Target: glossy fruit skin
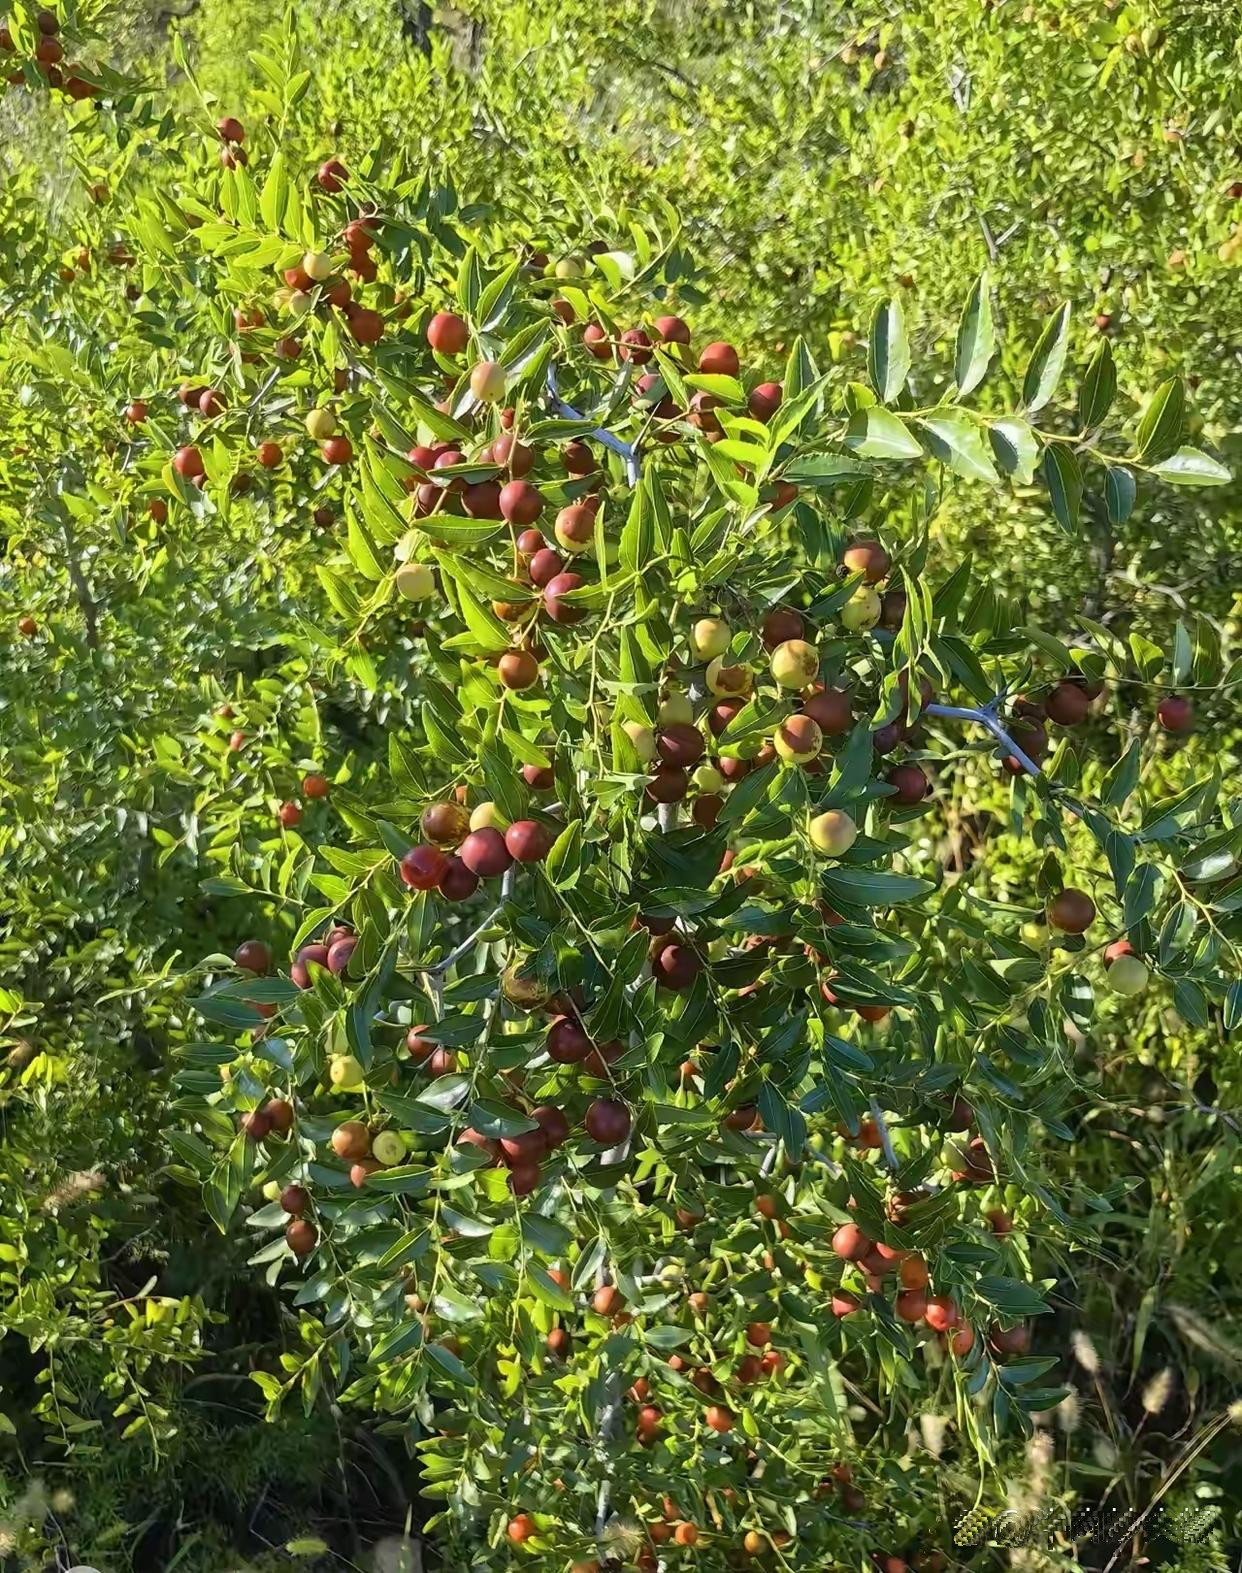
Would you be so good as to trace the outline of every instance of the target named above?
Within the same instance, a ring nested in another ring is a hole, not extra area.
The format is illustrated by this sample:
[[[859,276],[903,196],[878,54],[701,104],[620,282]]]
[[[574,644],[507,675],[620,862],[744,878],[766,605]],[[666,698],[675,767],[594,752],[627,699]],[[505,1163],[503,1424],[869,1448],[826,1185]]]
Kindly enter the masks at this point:
[[[1096,911],[1093,901],[1087,894],[1073,887],[1067,887],[1054,896],[1048,905],[1047,916],[1049,925],[1069,934],[1082,934],[1094,920]]]
[[[1045,712],[1049,719],[1059,725],[1066,726],[1078,725],[1088,717],[1091,701],[1082,687],[1070,682],[1061,682],[1054,687],[1045,702]]]
[[[328,963],[328,948],[320,943],[313,943],[301,947],[290,969],[290,980],[300,989],[304,990],[310,987],[313,980],[310,967],[314,965],[326,968]]]
[[[923,1319],[927,1308],[927,1299],[921,1290],[906,1290],[898,1293],[895,1300],[894,1309],[898,1318],[912,1325]]]
[[[613,1316],[623,1309],[626,1302],[623,1293],[613,1285],[602,1285],[594,1291],[591,1302],[593,1311],[602,1316]],[[658,1423],[660,1412],[654,1411],[654,1423]]]
[[[512,650],[504,653],[497,664],[497,672],[503,686],[509,690],[520,691],[529,689],[539,684],[540,670],[538,662],[532,653],[526,650]]]
[[[579,553],[587,551],[593,543],[595,534],[595,515],[590,508],[582,504],[571,504],[558,511],[554,526],[554,533],[559,544],[568,552]]]
[[[1030,1329],[1024,1324],[1018,1324],[1011,1328],[1005,1329],[993,1323],[988,1332],[988,1341],[998,1353],[1005,1355],[1025,1355],[1030,1348]]]
[[[311,1200],[310,1194],[302,1185],[292,1184],[287,1186],[281,1191],[280,1204],[284,1211],[294,1217],[301,1217],[310,1206]]]
[[[647,364],[652,359],[651,338],[643,329],[633,328],[624,331],[621,336],[618,351],[618,358],[623,361],[630,361],[637,365]]]
[[[632,1125],[631,1115],[625,1105],[614,1099],[600,1098],[590,1104],[584,1118],[584,1127],[592,1140],[609,1147],[615,1146],[626,1140],[630,1133]]]
[[[240,121],[234,117],[224,117],[217,122],[216,129],[221,139],[227,142],[240,145],[244,141],[245,135],[244,129]]]
[[[827,688],[810,695],[802,701],[802,713],[816,723],[825,736],[841,736],[850,729],[853,721],[852,707],[848,694],[839,689]]]
[[[806,763],[816,758],[822,750],[823,735],[819,726],[813,719],[805,714],[795,714],[779,727],[774,736],[774,744],[777,754],[788,762],[797,763]]]
[[[734,1419],[732,1412],[726,1406],[711,1406],[705,1411],[704,1420],[709,1427],[718,1433],[725,1434],[733,1429]]]
[[[288,1225],[285,1232],[286,1242],[295,1257],[302,1258],[310,1254],[315,1248],[318,1238],[318,1233],[313,1223],[303,1218],[295,1218]]]
[[[370,1151],[371,1140],[369,1131],[361,1121],[347,1120],[336,1126],[331,1135],[330,1144],[335,1155],[343,1161],[352,1162],[366,1157]]]
[[[453,313],[442,312],[434,315],[428,324],[426,331],[427,342],[436,353],[451,357],[458,355],[465,349],[469,341],[469,329],[467,323],[459,316]]]
[[[191,480],[200,480],[205,474],[205,466],[201,453],[196,447],[186,446],[177,450],[173,458],[173,467],[181,477]]]
[[[323,459],[326,463],[334,465],[342,465],[351,462],[354,456],[354,451],[350,440],[344,436],[333,436],[322,443],[320,452]]]
[[[1125,997],[1132,997],[1143,992],[1149,981],[1149,970],[1141,959],[1132,955],[1121,955],[1107,967],[1106,977],[1111,991]]]
[[[819,653],[815,646],[802,639],[786,640],[773,650],[770,661],[771,675],[780,687],[788,689],[799,689],[808,687],[817,677],[820,664]]]
[[[705,374],[737,377],[740,367],[740,361],[736,350],[729,342],[717,341],[706,346],[700,354],[698,361],[698,370]]]
[[[512,865],[513,859],[506,845],[504,836],[493,827],[471,832],[462,842],[458,852],[461,861],[470,872],[481,878],[494,878],[504,874]]]
[[[842,565],[850,574],[863,573],[865,584],[873,584],[883,579],[890,569],[889,555],[878,541],[869,539],[852,543],[843,552]]]
[[[313,800],[319,800],[326,799],[330,793],[330,783],[327,777],[317,772],[312,772],[303,777],[302,784],[302,791],[304,796]]]
[[[448,859],[439,848],[424,844],[410,849],[400,861],[399,874],[404,883],[417,890],[429,890],[438,886],[444,877],[448,867]]]
[[[927,1299],[924,1317],[926,1324],[936,1332],[946,1333],[956,1326],[960,1318],[959,1308],[954,1300],[948,1296],[934,1296]]]
[[[589,475],[596,470],[597,464],[593,453],[586,443],[580,440],[572,440],[561,450],[561,458],[567,473],[577,477]]]
[[[841,810],[828,810],[812,819],[809,828],[810,841],[815,850],[826,855],[840,857],[852,847],[857,837],[857,826],[847,813]]]
[[[552,1105],[541,1105],[531,1110],[531,1118],[537,1122],[543,1135],[548,1150],[553,1151],[564,1143],[570,1135],[570,1125],[562,1110]]]
[[[270,969],[272,960],[271,950],[265,943],[255,940],[246,940],[238,947],[234,955],[234,965],[240,969],[250,972],[256,976],[265,976]]]
[[[657,753],[664,764],[678,768],[684,769],[698,762],[706,749],[702,733],[693,724],[674,722],[660,725],[657,729],[655,739]]]
[[[691,988],[702,969],[702,963],[696,952],[687,945],[677,941],[669,941],[663,945],[654,958],[652,968],[657,984],[674,992],[683,992]]]
[[[534,820],[520,820],[512,823],[504,832],[505,847],[514,861],[522,863],[540,862],[546,857],[553,843],[553,837],[546,827]]]
[[[522,527],[533,525],[543,511],[544,501],[542,494],[536,487],[523,480],[511,480],[501,489],[499,502],[502,515],[509,523]]]
[[[316,176],[318,184],[326,194],[337,194],[349,178],[347,168],[338,160],[334,158],[325,161],[320,165]]]
[[[929,1281],[929,1274],[926,1262],[922,1257],[916,1255],[907,1257],[898,1264],[898,1277],[903,1290],[921,1290],[926,1288]]]
[[[748,411],[754,419],[767,422],[780,406],[783,398],[782,384],[775,382],[765,382],[757,385],[751,392],[748,399]]]
[[[691,332],[689,327],[680,317],[673,315],[663,315],[656,318],[654,325],[658,337],[663,341],[688,345],[691,341]]]
[[[844,1223],[832,1235],[831,1249],[838,1256],[847,1261],[860,1261],[872,1248],[873,1243],[855,1223]]]
[[[551,791],[555,785],[555,777],[553,769],[549,766],[542,766],[531,764],[527,764],[522,766],[521,775],[527,786],[534,791]]]
[[[901,806],[915,806],[923,800],[929,789],[929,783],[925,774],[918,765],[908,763],[895,766],[888,773],[886,779],[888,784],[896,789],[891,801]]]
[[[358,944],[357,936],[350,935],[337,940],[329,947],[328,958],[328,970],[338,977],[347,971],[351,957]]]
[[[282,461],[283,454],[279,444],[271,441],[265,441],[259,445],[256,451],[256,457],[262,468],[273,469],[279,466]]]
[[[581,587],[584,582],[580,576],[572,572],[565,572],[556,575],[544,588],[544,611],[551,621],[562,626],[574,626],[586,616],[583,608],[565,602],[562,597]]]
[[[1192,702],[1182,696],[1173,694],[1161,700],[1156,710],[1157,719],[1162,729],[1171,734],[1179,735],[1190,731],[1194,723],[1194,714]]]
[[[442,801],[430,804],[424,809],[420,819],[420,828],[427,841],[441,847],[456,847],[469,831],[469,814],[463,806],[455,802]]]

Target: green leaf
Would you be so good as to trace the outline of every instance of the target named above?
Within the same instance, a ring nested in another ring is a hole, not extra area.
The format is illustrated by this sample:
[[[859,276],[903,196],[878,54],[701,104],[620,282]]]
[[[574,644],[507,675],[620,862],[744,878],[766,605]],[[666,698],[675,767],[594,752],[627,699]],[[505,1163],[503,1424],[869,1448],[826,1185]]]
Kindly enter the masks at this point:
[[[288,198],[288,184],[282,151],[277,150],[273,155],[259,201],[259,211],[264,223],[273,231],[280,231],[283,225]]]
[[[470,1388],[476,1385],[474,1375],[453,1353],[442,1344],[429,1343],[424,1346],[424,1352],[428,1359],[434,1364],[456,1385]]]
[[[1107,517],[1110,524],[1117,526],[1125,522],[1132,510],[1136,499],[1136,481],[1131,471],[1121,466],[1108,466],[1105,477],[1105,497]]]
[[[999,485],[999,476],[984,444],[983,429],[964,414],[950,414],[925,416],[920,424],[929,448],[936,458],[964,477]]]
[[[1116,391],[1116,374],[1110,341],[1102,336],[1084,375],[1078,405],[1080,426],[1085,430],[1090,430],[1100,425],[1109,411]]]
[[[1153,473],[1168,483],[1179,486],[1192,487],[1208,487],[1226,484],[1232,479],[1232,473],[1223,465],[1200,450],[1189,446],[1182,446],[1166,458],[1152,466]]]
[[[1009,1277],[984,1275],[976,1281],[975,1288],[980,1297],[992,1304],[1008,1316],[1021,1317],[1051,1313],[1051,1307],[1029,1284]]]
[[[1052,443],[1045,448],[1041,468],[1041,476],[1048,490],[1053,514],[1061,528],[1068,534],[1076,533],[1080,513],[1082,494],[1082,481],[1080,467],[1074,454],[1062,444]]]
[[[1233,1031],[1242,1021],[1242,981],[1236,981],[1231,984],[1226,997],[1223,1019],[1224,1027],[1227,1032]]]
[[[537,1299],[555,1310],[567,1313],[574,1310],[574,1301],[550,1276],[546,1269],[532,1261],[527,1263],[526,1270],[527,1277]]]
[[[877,306],[871,321],[868,351],[868,375],[878,397],[885,404],[893,402],[904,388],[910,369],[910,353],[900,301],[894,298]]]
[[[851,481],[858,476],[869,473],[868,467],[843,455],[829,454],[817,454],[794,460],[781,471],[781,477],[797,485],[815,488],[824,488]]]
[[[576,818],[568,824],[553,844],[544,863],[545,875],[554,888],[566,890],[576,885],[582,871],[582,822]]]
[[[1030,424],[1015,416],[995,421],[992,425],[989,433],[993,453],[1000,468],[1020,485],[1031,485],[1039,457],[1038,443]]]
[[[913,459],[922,457],[922,449],[914,436],[898,417],[884,408],[877,406],[855,412],[849,419],[845,444],[862,457],[882,459]]]
[[[1136,439],[1136,450],[1140,461],[1153,466],[1173,456],[1177,448],[1184,422],[1185,396],[1181,378],[1169,378],[1156,390],[1139,424]]]
[[[959,394],[965,397],[983,380],[995,348],[995,335],[992,315],[988,274],[984,271],[975,283],[965,305],[958,328],[955,357],[955,378]]]
[[[1061,376],[1067,352],[1070,307],[1067,301],[1052,314],[1046,323],[1029,361],[1023,378],[1022,404],[1032,414],[1042,408],[1053,395]]]
[[[857,868],[833,867],[822,876],[822,883],[826,897],[830,900],[835,896],[847,905],[874,906],[889,906],[912,901],[929,893],[935,888],[929,881],[898,873]]]

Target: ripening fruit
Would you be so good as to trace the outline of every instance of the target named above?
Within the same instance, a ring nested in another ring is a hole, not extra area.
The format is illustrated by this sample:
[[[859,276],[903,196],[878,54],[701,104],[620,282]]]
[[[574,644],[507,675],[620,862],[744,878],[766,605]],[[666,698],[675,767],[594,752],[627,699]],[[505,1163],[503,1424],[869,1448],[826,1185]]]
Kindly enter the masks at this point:
[[[698,362],[699,371],[706,374],[736,377],[740,367],[739,357],[735,348],[727,342],[717,341],[706,346],[700,354]]]
[[[850,598],[840,610],[840,620],[847,631],[856,632],[869,630],[878,623],[882,610],[880,596],[867,583],[859,585]]]
[[[328,194],[337,194],[349,178],[347,169],[337,158],[325,160],[319,167],[316,178],[321,189]]]
[[[660,724],[679,723],[690,723],[693,719],[693,709],[690,699],[684,692],[671,691],[661,703],[657,713],[657,719]]]
[[[544,499],[539,490],[525,480],[512,480],[501,489],[499,503],[502,515],[509,522],[524,528],[534,523],[543,511]]]
[[[200,480],[205,474],[205,465],[200,451],[194,446],[184,446],[176,451],[173,458],[173,467],[181,477],[191,480]]]
[[[258,446],[256,453],[257,460],[262,468],[273,469],[279,466],[282,460],[282,450],[279,444],[273,441],[265,441]]]
[[[234,956],[234,964],[240,969],[248,971],[257,976],[265,976],[270,969],[272,957],[270,949],[265,943],[255,940],[247,940],[238,947]]]
[[[240,121],[234,117],[225,117],[217,122],[216,129],[218,134],[223,141],[237,145],[241,144],[244,140],[245,134],[244,129]]]
[[[610,1317],[622,1310],[626,1303],[624,1294],[613,1285],[603,1285],[595,1290],[592,1297],[592,1308],[598,1315]]]
[[[657,318],[654,325],[657,335],[662,341],[689,345],[691,338],[689,326],[679,317],[672,315],[664,315]]]
[[[1159,703],[1156,713],[1159,724],[1166,731],[1172,734],[1181,734],[1189,731],[1193,727],[1194,715],[1192,703],[1181,695],[1168,695]]]
[[[947,1345],[953,1356],[962,1357],[969,1353],[975,1342],[975,1332],[973,1326],[969,1323],[961,1323],[952,1333],[947,1340]]]
[[[695,622],[690,631],[689,642],[696,661],[708,662],[724,654],[731,642],[732,632],[727,622],[718,618],[704,618]]]
[[[819,653],[815,646],[802,639],[791,639],[777,646],[770,659],[771,675],[780,687],[788,689],[800,689],[809,686],[818,674],[820,662]]]
[[[330,795],[330,783],[327,777],[317,772],[312,772],[303,777],[302,784],[302,791],[305,796],[313,800],[324,800]]]
[[[887,774],[886,782],[896,790],[891,801],[901,806],[914,806],[921,802],[926,795],[929,785],[926,775],[919,766],[911,763],[894,766]]]
[[[420,818],[420,828],[427,841],[439,846],[457,846],[464,838],[470,828],[470,816],[461,804],[449,800],[429,804],[424,810]]]
[[[518,820],[511,824],[504,833],[504,843],[507,850],[515,861],[525,863],[542,861],[551,849],[553,837],[544,825],[532,820]]]
[[[347,1120],[336,1126],[333,1131],[330,1140],[333,1151],[337,1157],[347,1162],[357,1161],[369,1155],[371,1146],[371,1137],[366,1125],[356,1120]]]
[[[629,1136],[632,1123],[630,1112],[622,1102],[609,1098],[600,1098],[590,1104],[584,1118],[585,1129],[592,1140],[609,1147],[618,1145]]]
[[[651,762],[656,756],[657,747],[655,733],[651,727],[637,720],[622,722],[622,728],[640,760],[645,763]]]
[[[533,1537],[537,1532],[534,1520],[527,1514],[518,1514],[508,1522],[506,1533],[510,1541],[516,1544],[521,1544]]]
[[[732,1430],[734,1423],[734,1418],[731,1410],[724,1406],[711,1406],[705,1412],[704,1418],[707,1425],[716,1432],[724,1434]]]
[[[818,756],[822,748],[822,732],[818,725],[805,714],[797,714],[790,717],[778,728],[773,737],[773,743],[779,757],[789,763],[801,765],[809,762]]]
[[[888,554],[878,541],[868,539],[851,544],[843,553],[842,564],[850,574],[862,573],[867,584],[872,585],[884,578],[889,571],[890,561]]]
[[[494,878],[503,874],[511,867],[513,859],[507,848],[504,836],[493,827],[470,832],[461,844],[457,854],[467,869],[480,878]]]
[[[839,857],[851,848],[858,835],[857,827],[851,817],[842,810],[828,810],[812,819],[809,826],[809,835],[813,848],[826,855]]]
[[[872,1248],[873,1243],[855,1223],[844,1223],[832,1235],[831,1248],[836,1255],[848,1261],[860,1261]]]
[[[682,801],[687,793],[689,784],[686,773],[682,768],[660,765],[648,782],[645,789],[647,796],[658,804],[669,804]]]
[[[1084,689],[1076,683],[1064,681],[1057,684],[1049,694],[1044,706],[1047,717],[1056,724],[1066,726],[1078,725],[1087,718],[1090,707],[1090,699]]]
[[[687,945],[671,939],[661,947],[653,959],[652,970],[658,984],[675,992],[681,992],[690,988],[702,970],[702,963],[696,952]]]
[[[405,1144],[400,1134],[394,1130],[385,1130],[378,1133],[372,1141],[371,1154],[381,1167],[390,1167],[402,1164],[406,1156]]]
[[[584,504],[571,504],[559,510],[554,525],[554,534],[557,541],[566,552],[576,555],[588,551],[594,542],[595,534],[595,513]]]
[[[505,394],[506,380],[504,368],[498,362],[484,361],[476,364],[471,373],[469,385],[472,393],[480,402],[490,404],[499,403]]]
[[[862,1303],[857,1295],[851,1292],[839,1288],[833,1291],[831,1302],[832,1314],[838,1318],[845,1318],[855,1313],[860,1309]]]
[[[936,1332],[946,1333],[958,1324],[960,1312],[956,1302],[950,1296],[934,1296],[927,1299],[924,1314],[925,1323]]]
[[[852,709],[849,697],[844,691],[833,688],[826,688],[810,695],[802,703],[802,713],[816,723],[824,735],[831,736],[841,735],[848,731],[853,721]]]
[[[432,316],[426,330],[426,338],[431,348],[438,353],[450,357],[460,354],[466,347],[469,341],[469,329],[467,323],[459,316],[453,313],[443,312]]]
[[[1047,920],[1051,926],[1069,934],[1081,934],[1090,926],[1096,915],[1094,903],[1087,894],[1071,886],[1061,891],[1047,904]]]
[[[305,418],[305,427],[310,437],[317,441],[323,441],[333,436],[336,430],[336,419],[332,409],[325,407],[317,407],[310,411]]]
[[[293,1127],[296,1112],[291,1102],[283,1098],[272,1098],[263,1106],[263,1111],[268,1118],[272,1130],[281,1135],[287,1135]]]
[[[497,672],[503,687],[512,690],[523,690],[531,688],[539,682],[540,671],[538,661],[530,650],[509,650],[502,655],[497,664]]]
[[[318,1237],[314,1224],[304,1218],[295,1218],[288,1225],[285,1232],[286,1242],[295,1257],[302,1258],[310,1254],[316,1246]]]
[[[1139,957],[1132,955],[1120,955],[1106,968],[1106,976],[1109,988],[1119,995],[1130,997],[1143,993],[1149,983],[1149,972],[1147,966]]]
[[[988,1340],[997,1352],[1006,1355],[1024,1355],[1030,1348],[1030,1329],[1024,1324],[1020,1323],[1011,1328],[1005,1329],[994,1323],[988,1330]]]
[[[406,562],[399,565],[394,573],[394,584],[400,595],[413,601],[428,599],[435,591],[435,577],[431,566],[425,563]]]
[[[335,1090],[345,1092],[361,1091],[365,1086],[364,1069],[354,1055],[340,1055],[332,1058],[329,1067],[329,1081]]]
[[[708,688],[713,695],[731,697],[744,697],[751,692],[753,685],[753,675],[750,667],[745,664],[725,665],[721,657],[716,657],[708,664],[705,675]]]
[[[900,1291],[895,1298],[894,1309],[898,1318],[912,1325],[923,1319],[927,1309],[927,1299],[921,1290]]]
[[[757,420],[767,422],[780,406],[783,398],[782,384],[775,382],[765,382],[757,385],[751,392],[748,399],[748,410],[751,416]]]
[[[711,795],[720,793],[724,785],[724,778],[720,772],[713,764],[702,764],[693,773],[691,779],[694,786],[699,792]]]
[[[302,1216],[310,1205],[311,1198],[309,1193],[302,1185],[292,1184],[281,1190],[279,1198],[282,1209],[291,1216],[296,1217]]]
[[[428,845],[419,845],[410,849],[399,862],[399,871],[402,881],[412,888],[420,890],[429,890],[441,885],[449,869],[449,860],[439,848]]]
[[[302,809],[296,802],[288,801],[281,804],[278,811],[278,818],[281,825],[286,828],[292,828],[299,824],[302,817]]]

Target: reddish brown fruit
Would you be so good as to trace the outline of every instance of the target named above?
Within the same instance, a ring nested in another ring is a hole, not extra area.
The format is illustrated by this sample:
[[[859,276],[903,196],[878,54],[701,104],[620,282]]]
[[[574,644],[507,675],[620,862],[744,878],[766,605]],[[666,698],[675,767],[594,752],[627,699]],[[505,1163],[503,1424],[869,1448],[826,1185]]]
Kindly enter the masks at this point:
[[[539,664],[534,655],[528,650],[513,650],[503,653],[497,665],[497,672],[503,686],[508,689],[518,691],[529,689],[538,683],[540,674]]]
[[[747,1342],[758,1348],[763,1348],[771,1342],[771,1324],[764,1322],[753,1322],[747,1325],[746,1334]]]
[[[523,863],[540,862],[546,857],[551,848],[553,840],[551,833],[541,824],[532,820],[520,820],[512,823],[504,833],[504,842],[507,850],[515,861]]]
[[[592,1140],[609,1147],[617,1146],[627,1138],[630,1133],[632,1122],[629,1111],[625,1105],[614,1099],[602,1098],[596,1100],[588,1107],[584,1120],[585,1129]]]
[[[605,1285],[597,1288],[592,1295],[592,1309],[599,1315],[607,1317],[614,1316],[623,1309],[626,1303],[624,1294],[613,1285]],[[658,1423],[659,1411],[654,1411],[655,1422]]]
[[[775,608],[766,615],[763,622],[761,633],[764,646],[770,650],[791,640],[801,640],[805,638],[805,622],[802,616],[794,610],[783,608]]]
[[[736,377],[740,368],[740,361],[736,350],[729,342],[717,341],[705,346],[698,359],[698,370],[705,374]]]
[[[281,825],[286,828],[292,828],[298,825],[302,817],[302,809],[296,802],[288,801],[281,804],[278,811],[278,818]]]
[[[894,1309],[898,1318],[912,1325],[923,1319],[927,1308],[927,1298],[921,1290],[906,1290],[898,1293],[895,1300]]]
[[[1051,926],[1071,934],[1082,934],[1094,920],[1096,911],[1093,901],[1087,894],[1073,887],[1069,887],[1059,892],[1049,903],[1047,909],[1047,919]]]
[[[845,549],[842,558],[842,565],[851,574],[863,574],[866,583],[873,584],[884,578],[889,571],[890,561],[888,554],[878,541],[868,539],[853,543]]]
[[[585,476],[593,473],[597,467],[594,454],[584,441],[574,440],[567,444],[561,454],[562,462],[568,474],[576,476]]]
[[[506,1533],[511,1543],[520,1544],[532,1538],[537,1532],[534,1521],[529,1514],[518,1514],[508,1522]]]
[[[1187,733],[1194,724],[1193,706],[1189,700],[1179,695],[1169,695],[1160,701],[1156,713],[1159,724],[1165,731],[1175,735]]]
[[[457,356],[465,349],[469,341],[469,328],[465,321],[454,313],[436,313],[427,325],[426,335],[428,343],[433,350],[448,357]]]
[[[988,1330],[988,1341],[997,1353],[1007,1356],[1024,1356],[1030,1348],[1030,1329],[1024,1324],[1019,1324],[1007,1329],[995,1323]]]
[[[458,855],[468,870],[481,878],[495,878],[501,876],[511,867],[513,860],[502,833],[494,828],[489,827],[471,832],[461,844]]]
[[[173,458],[173,465],[178,474],[189,480],[200,480],[205,474],[205,465],[200,451],[194,446],[186,446],[177,450]]]
[[[861,1309],[862,1303],[857,1295],[849,1291],[839,1288],[833,1291],[831,1302],[831,1308],[835,1317],[842,1318],[852,1315]]]
[[[592,1040],[580,1022],[569,1016],[556,1018],[549,1028],[545,1042],[549,1056],[555,1063],[564,1064],[579,1063],[586,1059],[592,1048]]]
[[[399,872],[404,883],[417,890],[429,890],[439,885],[445,876],[449,861],[439,848],[428,845],[420,845],[412,848],[400,861]]]
[[[832,1235],[831,1246],[834,1253],[848,1261],[861,1261],[871,1249],[873,1243],[855,1223],[844,1223]]]
[[[566,602],[563,597],[582,587],[584,580],[574,572],[564,572],[557,575],[544,586],[544,610],[551,621],[562,626],[571,626],[580,622],[585,614],[582,608]]]
[[[330,783],[327,777],[319,773],[309,773],[302,779],[302,792],[305,797],[315,800],[326,799],[330,793]]]
[[[273,441],[265,441],[259,445],[256,451],[257,460],[262,467],[268,469],[273,469],[279,466],[282,461],[283,454],[280,445]]]
[[[1045,711],[1048,718],[1058,725],[1067,726],[1078,725],[1088,717],[1091,701],[1083,688],[1072,682],[1060,682],[1053,688],[1045,703]]]
[[[896,790],[891,801],[901,806],[915,806],[923,800],[929,788],[929,783],[923,771],[918,765],[908,763],[894,766],[887,774],[886,782]]]
[[[946,1333],[956,1326],[960,1318],[959,1308],[955,1300],[949,1296],[934,1296],[927,1299],[924,1317],[926,1324],[935,1332]]]
[[[355,1162],[367,1157],[370,1153],[371,1143],[370,1133],[366,1125],[356,1120],[347,1120],[336,1126],[333,1131],[330,1140],[333,1151],[337,1157],[346,1162]]]
[[[348,170],[338,159],[332,158],[323,162],[319,167],[316,178],[321,189],[328,194],[338,194],[349,178]]]
[[[317,1230],[310,1221],[302,1218],[294,1218],[286,1228],[285,1235],[286,1242],[295,1257],[302,1258],[310,1254],[315,1248],[318,1238]]]
[[[523,527],[532,525],[542,512],[544,504],[543,496],[536,487],[523,480],[512,480],[501,489],[499,502],[503,517],[512,524]]]
[[[751,392],[748,401],[748,409],[751,416],[760,421],[767,422],[781,405],[783,396],[782,384],[776,382],[759,383]]]
[[[291,1184],[282,1190],[280,1198],[280,1205],[284,1211],[294,1217],[300,1217],[306,1212],[310,1205],[311,1199],[309,1192],[302,1186],[297,1184]]]
[[[710,1406],[705,1412],[704,1418],[707,1425],[715,1431],[724,1435],[733,1429],[734,1419],[732,1412],[726,1406]]]
[[[680,317],[673,315],[664,315],[657,318],[654,325],[657,335],[662,341],[689,345],[691,341],[690,327]]]
[[[240,969],[248,971],[257,976],[265,976],[270,969],[272,957],[270,949],[265,943],[255,940],[247,940],[238,947],[234,956],[234,964]]]
[[[827,688],[809,696],[802,704],[802,712],[819,726],[822,733],[826,736],[844,735],[850,728],[854,720],[849,696],[843,690]]]
[[[652,970],[658,985],[676,992],[688,990],[692,986],[702,969],[702,963],[696,952],[687,945],[676,941],[671,941],[660,948],[653,959]]]

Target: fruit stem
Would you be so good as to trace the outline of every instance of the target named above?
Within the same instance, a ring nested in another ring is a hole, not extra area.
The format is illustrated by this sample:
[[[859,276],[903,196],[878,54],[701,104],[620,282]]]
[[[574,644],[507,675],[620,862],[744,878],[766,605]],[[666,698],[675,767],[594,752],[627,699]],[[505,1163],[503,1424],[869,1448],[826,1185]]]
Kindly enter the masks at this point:
[[[989,708],[959,707],[932,703],[923,707],[923,713],[943,718],[974,721],[986,727],[1019,762],[1028,774],[1038,777],[1042,773],[1039,767],[1013,740]]]
[[[593,428],[589,434],[604,446],[621,456],[625,463],[628,483],[632,488],[638,484],[640,477],[640,465],[638,455],[634,447],[602,428]],[[550,365],[547,374],[547,386],[549,397],[558,414],[565,418],[579,420],[585,418],[558,396],[555,365]]]

